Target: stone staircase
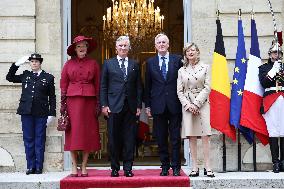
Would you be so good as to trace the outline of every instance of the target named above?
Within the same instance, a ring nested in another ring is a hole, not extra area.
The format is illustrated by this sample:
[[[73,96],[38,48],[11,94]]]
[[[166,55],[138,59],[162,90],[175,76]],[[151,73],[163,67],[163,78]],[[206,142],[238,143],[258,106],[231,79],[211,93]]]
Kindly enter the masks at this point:
[[[248,188],[252,189],[259,188],[284,188],[284,172],[277,174],[270,171],[265,172],[237,172],[215,173],[215,178],[204,177],[202,171],[200,176],[195,178],[191,178],[190,181],[191,188],[195,188],[199,189],[206,188]],[[48,172],[41,175],[31,175],[27,176],[24,172],[6,173],[0,173],[0,188],[3,189],[59,189],[60,187],[59,183],[61,179],[68,175],[70,173],[65,171],[66,172]],[[160,168],[157,166],[141,166],[133,168],[135,173],[135,169],[150,168]],[[189,174],[190,170],[183,166],[183,171],[187,174]],[[98,169],[109,169],[107,166],[102,168],[95,168]]]

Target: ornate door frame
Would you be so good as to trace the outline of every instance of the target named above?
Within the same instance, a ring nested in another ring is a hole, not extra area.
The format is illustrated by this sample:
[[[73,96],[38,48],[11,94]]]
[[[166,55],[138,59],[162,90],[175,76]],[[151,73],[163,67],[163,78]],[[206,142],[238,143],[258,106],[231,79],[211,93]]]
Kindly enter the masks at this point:
[[[63,39],[62,56],[62,60],[63,60],[62,64],[63,64],[67,61],[68,57],[66,53],[67,51],[68,46],[71,44],[71,0],[63,0],[62,5],[62,11],[63,25],[62,23],[63,29]],[[62,145],[62,149],[64,152],[64,170],[71,170],[71,165],[72,165],[71,161],[71,157],[70,152],[65,152]],[[63,143],[65,143],[64,134],[63,136]]]

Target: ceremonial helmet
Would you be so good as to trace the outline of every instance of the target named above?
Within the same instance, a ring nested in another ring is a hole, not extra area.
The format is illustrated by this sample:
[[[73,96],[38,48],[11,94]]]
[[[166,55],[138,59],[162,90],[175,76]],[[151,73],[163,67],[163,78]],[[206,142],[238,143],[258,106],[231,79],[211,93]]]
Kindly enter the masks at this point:
[[[272,52],[277,52],[277,50],[279,54],[279,58],[282,59],[283,55],[283,50],[281,46],[282,46],[282,32],[277,32],[277,38],[276,40],[276,36],[273,40],[268,52],[269,56]]]
[[[273,40],[268,52],[269,55],[271,52],[279,51],[277,52],[282,53],[283,56],[283,50],[279,43],[277,42],[274,41],[276,40]]]

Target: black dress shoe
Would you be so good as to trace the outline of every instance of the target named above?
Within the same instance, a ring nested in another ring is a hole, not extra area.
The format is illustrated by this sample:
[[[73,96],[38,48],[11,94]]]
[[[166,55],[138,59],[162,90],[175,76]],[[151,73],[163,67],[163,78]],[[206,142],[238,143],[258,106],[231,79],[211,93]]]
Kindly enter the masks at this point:
[[[173,170],[173,176],[181,176],[180,173],[180,169],[176,168],[174,169]]]
[[[34,169],[29,169],[26,171],[26,175],[33,174],[35,174],[35,169],[33,168]]]
[[[278,162],[274,163],[273,164],[273,172],[275,173],[279,173],[280,171],[280,163]]]
[[[118,171],[113,169],[111,173],[111,177],[119,177],[119,172]]]
[[[35,174],[42,174],[42,169],[37,169],[35,172]]]
[[[128,171],[124,171],[124,176],[129,177],[133,177],[134,175],[132,171],[130,170],[126,170]]]
[[[160,176],[168,176],[169,174],[168,168],[162,168],[162,172],[161,170]]]
[[[284,172],[284,161],[283,159],[280,163],[280,172]]]

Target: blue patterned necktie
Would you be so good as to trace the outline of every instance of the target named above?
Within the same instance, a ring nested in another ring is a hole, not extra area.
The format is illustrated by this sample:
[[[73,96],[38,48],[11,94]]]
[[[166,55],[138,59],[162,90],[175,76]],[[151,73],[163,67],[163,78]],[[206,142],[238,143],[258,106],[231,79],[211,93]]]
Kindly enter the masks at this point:
[[[126,69],[124,62],[125,62],[125,58],[119,60],[121,60],[121,69],[123,73],[124,79],[125,82],[127,80]]]
[[[38,76],[38,73],[34,72],[33,71],[33,76],[36,77]]]
[[[166,66],[166,62],[165,61],[166,57],[161,57],[162,61],[162,64],[161,68],[162,74],[165,80],[166,80],[167,73]]]

